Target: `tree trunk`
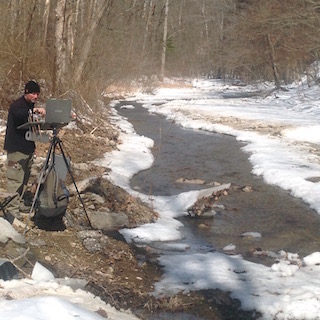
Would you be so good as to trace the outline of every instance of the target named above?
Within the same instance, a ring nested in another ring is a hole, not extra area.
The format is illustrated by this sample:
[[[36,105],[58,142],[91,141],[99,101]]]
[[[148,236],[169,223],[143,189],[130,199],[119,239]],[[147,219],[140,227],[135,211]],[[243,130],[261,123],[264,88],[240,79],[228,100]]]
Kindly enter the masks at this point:
[[[149,30],[152,20],[153,14],[154,16],[153,0],[150,0],[149,6],[149,10],[147,19],[146,24],[144,35],[144,37],[142,51],[143,57],[145,54],[145,52],[147,41],[149,34]]]
[[[58,0],[56,8],[56,14],[55,37],[55,54],[56,52],[55,59],[55,74],[54,89],[54,93],[57,94],[57,90],[60,84],[64,83],[64,76],[66,68],[66,50],[64,40],[64,32],[65,12],[66,0]]]
[[[78,85],[81,79],[85,65],[89,55],[91,46],[95,32],[101,18],[108,7],[112,4],[112,0],[96,0],[92,2],[93,6],[93,10],[89,25],[87,29],[87,33],[84,35],[84,39],[81,52],[78,58],[78,62],[74,71],[73,81],[74,85]]]
[[[169,4],[169,0],[165,0],[165,5],[164,24],[163,34],[162,47],[161,66],[160,75],[160,79],[163,80],[165,71],[166,56],[167,38],[168,20]]]
[[[275,55],[274,45],[272,42],[270,34],[268,34],[267,37],[270,53],[271,63],[275,85],[278,89],[280,87],[280,83],[279,79],[278,72],[276,64],[276,60]]]
[[[48,28],[49,13],[50,9],[50,0],[45,0],[44,8],[43,19],[43,45],[45,46],[46,44]]]
[[[36,10],[36,2],[33,2],[30,12],[28,12],[28,14],[25,19],[26,27],[24,31],[23,39],[23,43],[25,44],[21,49],[21,80],[24,81],[25,79],[26,60],[29,52],[29,47],[30,41],[28,41],[31,29],[32,22],[34,17],[34,14]]]

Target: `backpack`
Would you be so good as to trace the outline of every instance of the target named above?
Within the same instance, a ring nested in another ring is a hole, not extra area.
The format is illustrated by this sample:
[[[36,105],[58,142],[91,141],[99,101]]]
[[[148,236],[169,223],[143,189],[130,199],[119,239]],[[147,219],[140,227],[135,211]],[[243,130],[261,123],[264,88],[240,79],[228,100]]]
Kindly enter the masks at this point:
[[[65,185],[63,180],[60,179],[53,164],[47,170],[44,180],[41,185],[39,189],[38,199],[35,208],[35,212],[36,216],[55,217],[60,216],[65,214],[69,200],[69,193]]]

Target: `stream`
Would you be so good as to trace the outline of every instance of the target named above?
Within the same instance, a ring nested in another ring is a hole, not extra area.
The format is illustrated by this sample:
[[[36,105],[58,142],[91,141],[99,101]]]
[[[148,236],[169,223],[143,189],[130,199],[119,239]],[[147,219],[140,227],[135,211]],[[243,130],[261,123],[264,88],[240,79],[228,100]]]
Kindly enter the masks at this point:
[[[259,250],[277,252],[281,250],[288,252],[297,253],[302,257],[319,250],[320,238],[320,216],[301,200],[293,197],[287,192],[277,187],[265,184],[262,178],[251,173],[252,167],[248,159],[249,155],[240,150],[245,144],[236,141],[235,137],[216,133],[209,133],[187,129],[167,120],[162,116],[151,114],[136,101],[122,101],[115,107],[117,112],[131,123],[138,134],[151,138],[155,142],[152,151],[154,158],[154,164],[148,169],[138,173],[131,179],[131,188],[145,194],[156,196],[173,195],[186,191],[211,187],[213,182],[226,183],[241,187],[248,186],[252,187],[253,192],[244,192],[239,188],[231,189],[229,195],[220,198],[219,203],[225,207],[217,210],[217,214],[211,219],[194,219],[186,216],[179,219],[184,225],[181,231],[186,241],[198,242],[198,250],[214,250],[222,252],[224,247],[230,244],[235,246],[234,253],[242,255],[245,259],[267,265],[273,264],[275,259],[262,255],[253,255],[252,251]],[[261,234],[260,238],[241,236],[246,232],[257,232]],[[205,181],[205,184],[195,183],[182,183],[183,179]],[[126,105],[135,106],[127,109]]]

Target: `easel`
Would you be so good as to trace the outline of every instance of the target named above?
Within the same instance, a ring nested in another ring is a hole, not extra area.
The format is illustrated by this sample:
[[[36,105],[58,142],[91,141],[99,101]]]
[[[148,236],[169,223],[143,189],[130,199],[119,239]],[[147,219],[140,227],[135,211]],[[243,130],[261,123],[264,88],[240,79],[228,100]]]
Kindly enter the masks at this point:
[[[56,150],[58,146],[64,162],[64,163],[69,173],[80,201],[81,203],[86,216],[90,224],[90,221],[87,212],[79,191],[76,184],[73,174],[72,174],[69,162],[66,157],[62,146],[62,142],[58,136],[58,134],[57,136],[58,130],[57,125],[53,125],[52,129],[53,133],[50,144],[49,148],[44,165],[39,176],[38,181],[37,187],[32,204],[29,214],[30,218],[35,207],[36,201],[37,203],[40,187],[44,176],[46,172],[50,165],[54,165],[55,164],[55,160]]]

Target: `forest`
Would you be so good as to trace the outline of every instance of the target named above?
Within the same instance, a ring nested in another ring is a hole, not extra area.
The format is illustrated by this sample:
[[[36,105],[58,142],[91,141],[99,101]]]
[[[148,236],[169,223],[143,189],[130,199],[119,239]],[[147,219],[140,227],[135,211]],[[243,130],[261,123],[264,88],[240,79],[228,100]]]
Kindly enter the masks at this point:
[[[91,104],[108,84],[123,82],[140,81],[147,86],[166,77],[206,77],[241,80],[250,83],[257,81],[273,81],[276,87],[297,79],[304,73],[314,78],[317,70],[309,70],[319,60],[320,44],[320,0],[8,0],[0,2],[2,45],[0,52],[0,84],[2,109],[7,108],[8,101],[20,91],[26,81],[33,79],[39,81],[44,90],[44,97],[68,97],[75,92]]]

